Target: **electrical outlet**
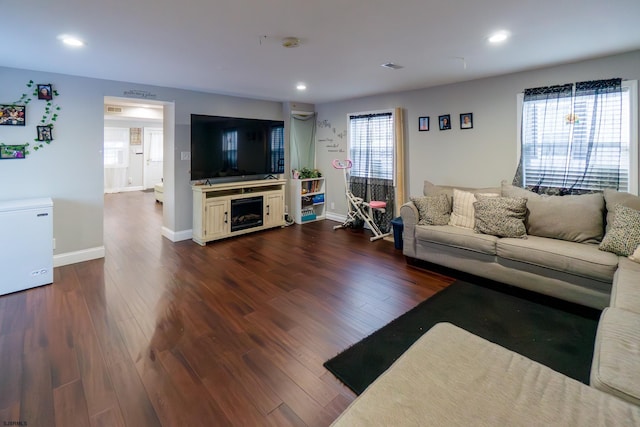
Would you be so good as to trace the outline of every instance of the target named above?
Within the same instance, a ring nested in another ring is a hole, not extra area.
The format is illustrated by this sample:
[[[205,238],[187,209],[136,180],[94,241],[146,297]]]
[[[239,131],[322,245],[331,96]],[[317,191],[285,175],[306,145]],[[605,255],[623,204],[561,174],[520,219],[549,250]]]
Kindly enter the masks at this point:
[[[53,238],[53,248],[55,251],[56,247],[56,240],[57,239]]]
[[[181,160],[191,160],[191,153],[189,152],[181,152]]]
[[[333,202],[331,202],[330,205],[331,210],[335,210],[335,203]]]

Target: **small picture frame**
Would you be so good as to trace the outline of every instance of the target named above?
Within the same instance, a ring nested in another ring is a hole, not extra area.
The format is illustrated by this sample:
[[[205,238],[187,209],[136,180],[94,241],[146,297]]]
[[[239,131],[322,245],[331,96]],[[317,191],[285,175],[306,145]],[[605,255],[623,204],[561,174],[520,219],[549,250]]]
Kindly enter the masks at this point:
[[[448,114],[444,115],[440,115],[439,118],[439,130],[451,130],[451,126],[450,115]]]
[[[424,117],[419,117],[419,131],[429,131],[429,125],[430,117],[428,116],[422,116]]]
[[[45,100],[49,101],[52,100],[53,96],[52,85],[50,84],[37,84],[37,91],[38,99],[41,100]]]
[[[0,125],[13,126],[25,126],[26,120],[26,105],[18,105],[0,104]]]
[[[26,156],[26,145],[8,145],[0,144],[0,159],[24,159]]]
[[[142,143],[142,128],[130,128],[130,145],[141,145]]]
[[[464,114],[460,114],[460,129],[472,129],[473,127],[473,114],[471,113],[462,113]]]
[[[52,131],[52,126],[48,126],[44,125],[46,126],[37,126],[37,140],[40,141],[51,141],[53,140]]]

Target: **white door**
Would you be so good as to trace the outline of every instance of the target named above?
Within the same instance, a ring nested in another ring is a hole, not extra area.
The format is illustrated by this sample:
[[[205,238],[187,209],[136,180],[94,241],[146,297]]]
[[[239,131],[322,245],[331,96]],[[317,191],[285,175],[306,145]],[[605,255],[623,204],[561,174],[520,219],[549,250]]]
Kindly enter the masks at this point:
[[[144,185],[145,189],[153,188],[157,184],[162,182],[163,174],[163,128],[151,128],[145,127],[143,136],[144,144]]]

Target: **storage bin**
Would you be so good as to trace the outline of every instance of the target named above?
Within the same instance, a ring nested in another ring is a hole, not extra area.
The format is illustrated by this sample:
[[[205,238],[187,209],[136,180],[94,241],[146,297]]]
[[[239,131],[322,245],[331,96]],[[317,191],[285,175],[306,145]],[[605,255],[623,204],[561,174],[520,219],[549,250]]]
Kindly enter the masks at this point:
[[[398,217],[391,220],[391,222],[393,229],[394,239],[394,243],[395,249],[403,249],[403,241],[402,237],[403,231],[403,223],[401,217]]]

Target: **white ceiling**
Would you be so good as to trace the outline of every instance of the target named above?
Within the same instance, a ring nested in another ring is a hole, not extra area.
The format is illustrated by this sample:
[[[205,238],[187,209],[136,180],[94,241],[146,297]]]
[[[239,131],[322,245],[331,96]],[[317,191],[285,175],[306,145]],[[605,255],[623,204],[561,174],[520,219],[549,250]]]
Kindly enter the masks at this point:
[[[269,100],[320,103],[375,94],[422,88],[586,59],[640,48],[640,0],[450,0],[446,2],[430,0],[327,0],[319,1],[297,0],[114,0],[106,1],[90,0],[23,0],[3,7],[0,23],[4,36],[0,65],[5,66],[227,94]],[[72,49],[61,44],[56,37],[64,33],[80,36],[88,44],[80,49]],[[503,45],[490,45],[486,38],[496,30],[508,30],[513,36]],[[281,40],[288,35],[300,38],[301,46],[289,50],[281,46]],[[387,61],[405,66],[396,71],[380,67]],[[294,88],[299,81],[309,86],[304,93]]]

